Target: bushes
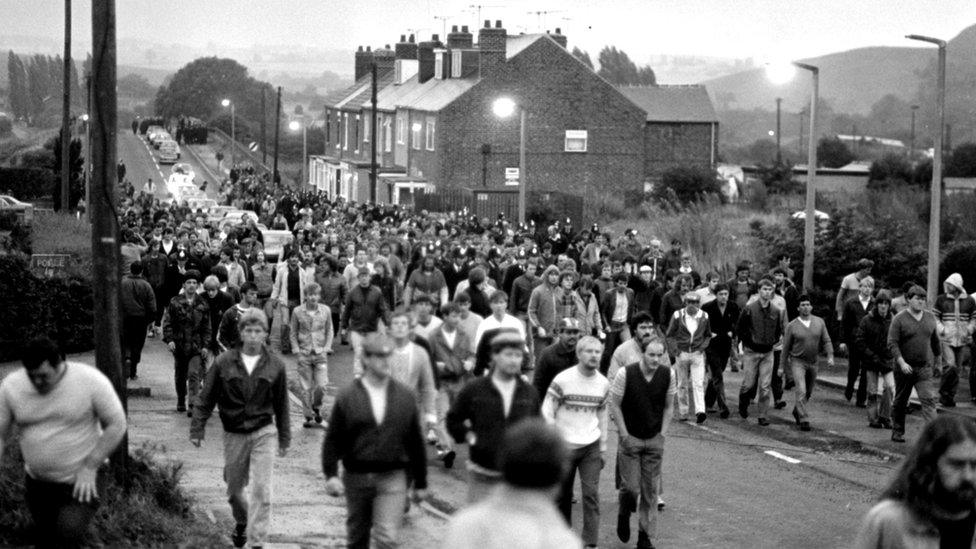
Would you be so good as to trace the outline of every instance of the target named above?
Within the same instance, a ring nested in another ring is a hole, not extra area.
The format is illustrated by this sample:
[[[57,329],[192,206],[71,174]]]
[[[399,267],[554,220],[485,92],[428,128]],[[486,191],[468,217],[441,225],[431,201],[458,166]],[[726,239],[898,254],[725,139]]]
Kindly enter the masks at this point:
[[[945,252],[940,268],[940,272],[939,281],[943,280],[953,273],[958,273],[962,276],[964,283],[970,286],[976,286],[976,241],[966,241],[957,243],[948,248]]]
[[[51,169],[37,168],[18,168],[0,167],[0,193],[9,194],[20,200],[26,201],[50,196],[54,187],[54,173]]]
[[[871,165],[869,171],[868,189],[872,190],[879,189],[883,189],[895,185],[905,185],[913,180],[913,175],[912,168],[907,159],[902,154],[887,153],[881,159],[874,161]]]
[[[712,170],[694,166],[677,166],[664,171],[660,184],[655,185],[651,193],[653,198],[661,202],[672,202],[689,203],[700,199],[708,195],[720,193],[720,186],[716,173]]]
[[[160,448],[145,445],[130,453],[125,488],[109,477],[100,493],[101,503],[93,519],[91,545],[114,547],[145,547],[176,546],[191,542],[196,546],[213,547],[226,545],[226,541],[208,524],[196,517],[192,511],[193,500],[179,487],[183,472],[181,462],[155,462],[154,456]],[[0,545],[25,545],[31,542],[31,519],[24,502],[23,485],[23,462],[16,439],[10,442],[0,467],[0,507],[6,510],[0,514]]]

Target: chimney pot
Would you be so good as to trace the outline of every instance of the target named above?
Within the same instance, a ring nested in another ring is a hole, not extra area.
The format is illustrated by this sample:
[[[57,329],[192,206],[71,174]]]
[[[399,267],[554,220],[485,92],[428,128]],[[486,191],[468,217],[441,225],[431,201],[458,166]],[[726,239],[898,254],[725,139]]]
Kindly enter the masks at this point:
[[[366,51],[369,52],[371,51],[371,46],[366,46]]]
[[[410,34],[409,37],[409,43],[414,43],[415,41],[415,36],[414,34]]]
[[[451,32],[458,32],[458,26],[456,25],[452,25],[452,29]]]
[[[490,20],[485,20],[484,23],[484,27],[487,28],[491,28]]]
[[[363,52],[364,50],[363,51],[363,47],[364,46],[360,45],[359,44],[357,52],[358,51],[359,52]]]
[[[390,44],[385,44],[384,48],[388,50],[390,49]]]
[[[502,21],[500,20],[496,20],[495,23],[495,28],[502,28]]]
[[[401,33],[400,40],[401,43],[406,42],[406,35],[402,34]]]
[[[432,41],[434,42],[438,42],[439,40],[439,35],[437,34],[433,34],[432,37]]]
[[[461,32],[467,33],[468,31],[469,33],[469,28],[467,25],[463,25],[461,28]]]
[[[561,28],[557,27],[555,30],[555,32],[557,35],[561,34]]]

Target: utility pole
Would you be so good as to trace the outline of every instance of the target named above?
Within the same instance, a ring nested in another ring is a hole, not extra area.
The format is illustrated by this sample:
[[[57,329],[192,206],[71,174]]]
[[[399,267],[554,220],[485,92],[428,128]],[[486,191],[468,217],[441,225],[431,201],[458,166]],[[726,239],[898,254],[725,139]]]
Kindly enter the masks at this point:
[[[70,171],[70,144],[71,140],[70,119],[70,87],[71,65],[71,18],[72,11],[71,0],[64,0],[64,28],[63,81],[62,127],[61,132],[61,170],[60,193],[60,212],[68,212],[69,207]]]
[[[856,158],[857,152],[857,128],[856,124],[852,124],[852,144],[851,149],[852,153]]]
[[[909,152],[909,159],[912,160],[914,159],[914,155],[916,143],[915,141],[916,121],[916,112],[920,105],[911,105],[910,147]]]
[[[273,165],[272,182],[275,187],[278,183],[278,168],[279,146],[280,121],[281,105],[281,93],[282,89],[280,85],[277,89],[277,93],[275,117],[275,126],[274,143],[275,151],[273,161]]]
[[[261,123],[260,127],[261,135],[262,164],[266,164],[267,149],[266,146],[266,123],[267,119],[266,112],[266,87],[262,86],[261,91]]]
[[[805,109],[801,109],[798,114],[799,122],[799,128],[798,153],[798,157],[802,157],[803,147],[803,133]]]
[[[781,108],[782,98],[775,98],[776,104],[776,131],[775,129],[776,137],[776,164],[778,165],[782,164],[781,144]]]
[[[116,214],[117,194],[117,178],[115,169],[117,149],[116,40],[115,0],[92,1],[92,30],[93,38],[92,83],[91,141],[92,177],[91,209],[93,266],[92,271],[95,359],[97,367],[108,377],[123,405],[127,409],[126,381],[123,375],[120,338],[120,263],[119,222]],[[128,455],[128,440],[126,436],[111,457],[112,470],[117,479],[124,480]]]
[[[371,131],[372,135],[371,144],[370,188],[370,200],[373,204],[377,202],[377,187],[378,183],[377,164],[377,144],[379,137],[377,130],[377,103],[378,101],[377,66],[374,61],[371,65]]]

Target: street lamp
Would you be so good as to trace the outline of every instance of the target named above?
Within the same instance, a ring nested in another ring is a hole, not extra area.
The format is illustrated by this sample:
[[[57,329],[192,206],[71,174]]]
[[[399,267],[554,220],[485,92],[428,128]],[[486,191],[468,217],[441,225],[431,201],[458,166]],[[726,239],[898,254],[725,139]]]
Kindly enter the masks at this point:
[[[930,186],[930,216],[927,273],[927,292],[929,304],[933,304],[939,288],[938,278],[940,239],[943,139],[945,130],[946,63],[946,41],[930,37],[918,35],[907,35],[906,38],[935,44],[938,48],[937,101],[937,113],[938,119],[935,135],[932,182]]]
[[[526,191],[527,187],[526,168],[526,132],[527,112],[525,108],[519,105],[512,99],[508,97],[499,97],[492,103],[492,110],[497,117],[504,119],[513,115],[517,109],[520,115],[519,148],[519,180],[518,209],[519,223],[523,225],[526,221]]]
[[[235,106],[234,102],[226,98],[221,101],[221,105],[224,107],[230,107],[231,113],[231,162],[230,166],[232,170],[236,163],[236,125]]]
[[[307,167],[307,126],[296,120],[294,120],[289,123],[289,129],[294,132],[295,132],[301,129],[302,133],[303,143],[302,166],[301,175],[303,184],[308,184],[306,171]]]
[[[815,182],[817,164],[816,121],[816,111],[819,98],[819,67],[799,62],[793,62],[789,65],[767,66],[767,73],[770,79],[777,83],[782,83],[792,78],[795,73],[795,67],[812,72],[812,99],[810,109],[810,115],[805,208],[804,231],[804,254],[802,287],[804,291],[810,291],[813,287],[814,241],[815,219],[815,201],[816,197]]]

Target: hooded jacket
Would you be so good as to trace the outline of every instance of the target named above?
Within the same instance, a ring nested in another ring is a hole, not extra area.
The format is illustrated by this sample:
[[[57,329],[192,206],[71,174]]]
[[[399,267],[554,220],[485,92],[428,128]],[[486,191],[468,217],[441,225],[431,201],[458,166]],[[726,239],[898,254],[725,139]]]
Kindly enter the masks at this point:
[[[963,278],[957,273],[953,273],[944,282],[960,290],[956,296],[951,296],[947,293],[939,295],[936,300],[932,311],[938,323],[938,332],[943,342],[949,346],[958,347],[971,344],[974,325],[976,321],[976,301],[968,295],[963,287]]]
[[[559,274],[559,268],[551,265],[545,269],[542,275],[542,282],[532,290],[528,306],[528,315],[531,327],[536,328],[543,328],[548,336],[552,335],[558,321],[557,315],[558,299],[557,291],[559,287],[558,283],[550,284],[548,279],[550,274]]]

